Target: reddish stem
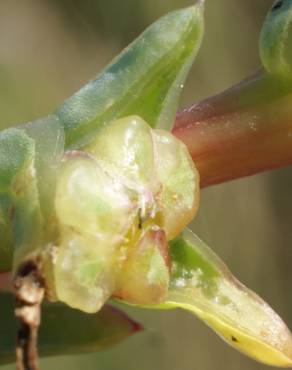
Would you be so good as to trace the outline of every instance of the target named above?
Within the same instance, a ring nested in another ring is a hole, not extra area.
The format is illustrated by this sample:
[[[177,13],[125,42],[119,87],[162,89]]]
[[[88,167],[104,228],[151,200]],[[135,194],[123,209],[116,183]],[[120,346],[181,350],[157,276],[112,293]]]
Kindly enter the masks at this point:
[[[194,161],[200,173],[201,181],[201,187],[220,183],[272,169],[286,166],[292,164],[292,87],[288,84],[281,83],[261,71],[224,92],[200,102],[178,113],[173,132],[179,138],[187,145]],[[0,273],[0,290],[11,290],[12,280],[10,272]]]
[[[178,113],[173,133],[187,145],[201,176],[201,187],[220,183],[245,176],[252,175],[263,171],[286,166],[292,163],[292,88],[288,85],[284,85],[260,72],[254,76],[218,95],[209,98],[193,106]]]

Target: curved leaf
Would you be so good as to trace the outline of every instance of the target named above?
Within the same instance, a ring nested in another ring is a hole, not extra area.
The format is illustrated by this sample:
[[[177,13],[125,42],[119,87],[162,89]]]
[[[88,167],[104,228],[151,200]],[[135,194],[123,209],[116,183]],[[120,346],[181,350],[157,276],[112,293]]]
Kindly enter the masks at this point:
[[[0,272],[12,269],[13,245],[17,251],[17,259],[39,246],[44,235],[48,238],[51,220],[53,216],[55,182],[56,178],[56,170],[63,151],[64,144],[63,129],[56,116],[51,115],[17,128],[11,128],[0,132],[0,234],[2,239],[0,249]],[[45,230],[41,230],[43,226],[43,220],[46,220]]]
[[[37,193],[37,186],[34,168],[35,154],[35,142],[27,135],[23,129],[13,128],[0,132],[0,214],[1,218],[0,223],[0,229],[2,240],[0,251],[0,271],[4,271],[11,268],[12,249],[12,245],[16,246],[16,253],[20,256],[20,250],[30,250],[38,243],[40,236],[40,228],[41,218]]]
[[[122,312],[110,306],[105,306],[98,314],[88,315],[59,304],[46,304],[42,310],[42,323],[40,331],[39,346],[40,356],[46,356],[69,355],[101,351],[113,346],[142,329],[140,325],[133,321]],[[15,361],[15,338],[17,327],[17,323],[14,316],[14,312],[13,297],[8,294],[1,294],[0,297],[0,364],[3,364]]]
[[[155,308],[183,308],[195,314],[214,330],[227,342],[238,350],[255,359],[266,364],[283,367],[292,367],[292,337],[289,330],[277,314],[260,298],[235,279],[222,261],[197,237],[187,229],[182,235],[170,242],[170,253],[173,266],[170,286],[168,296],[164,304]]]
[[[26,133],[34,142],[36,155],[35,156],[35,167],[37,179],[38,193],[43,218],[47,221],[54,215],[54,194],[56,186],[57,169],[64,152],[64,142],[65,140],[63,127],[56,115],[49,115],[23,126]],[[47,224],[45,228],[49,228]]]
[[[94,134],[100,127],[108,122],[121,117],[134,114],[140,116],[153,127],[168,128],[172,126],[177,107],[178,100],[186,76],[200,45],[203,32],[203,0],[199,0],[196,5],[182,10],[175,11],[162,18],[152,25],[114,60],[97,78],[85,85],[81,90],[65,101],[65,103],[57,109],[56,113],[64,126],[67,147],[76,148],[89,143],[93,138]]]

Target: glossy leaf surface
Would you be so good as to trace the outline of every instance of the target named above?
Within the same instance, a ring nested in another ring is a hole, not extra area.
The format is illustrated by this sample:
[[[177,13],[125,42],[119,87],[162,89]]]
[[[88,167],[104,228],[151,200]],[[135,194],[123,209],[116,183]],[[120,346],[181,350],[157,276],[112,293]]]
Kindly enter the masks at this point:
[[[263,68],[258,72],[219,94],[212,96],[178,113],[173,133],[186,144],[200,173],[202,187],[214,184],[276,168],[291,165],[292,161],[291,139],[292,125],[292,0],[277,0],[270,9],[262,28],[259,45]]]
[[[56,113],[64,126],[66,138],[66,146],[70,148],[77,148],[91,141],[94,135],[100,127],[117,118],[134,114],[139,115],[153,127],[168,129],[172,126],[177,107],[179,97],[186,76],[200,45],[203,31],[203,0],[201,0],[191,7],[170,13],[152,25],[114,60],[96,79],[91,81],[59,107]]]
[[[123,340],[142,329],[140,325],[133,321],[122,312],[110,306],[105,306],[100,313],[92,315],[87,315],[59,304],[45,304],[42,310],[42,322],[39,341],[39,350],[41,356],[71,355],[86,353],[91,353],[107,349],[119,343]],[[13,298],[11,295],[2,293],[0,297],[0,364],[3,364],[15,361],[15,337],[17,328],[17,324],[14,315],[14,309]]]
[[[58,240],[49,246],[45,258],[50,266],[46,275],[47,284],[50,299],[59,300],[88,313],[97,312],[111,296],[119,297],[132,303],[155,304],[163,302],[168,288],[169,278],[169,265],[167,240],[179,234],[197,212],[199,195],[198,174],[184,145],[169,133],[161,130],[151,129],[144,120],[137,116],[130,116],[112,122],[102,129],[91,145],[87,146],[84,151],[69,151],[65,154],[59,167],[55,203],[58,232]]]
[[[165,298],[167,294],[169,283],[169,270],[168,247],[164,231],[160,230],[150,230],[146,231],[137,246],[132,247],[124,269],[120,275],[118,285],[118,289],[114,295],[128,302],[143,304],[154,304],[158,302],[162,302]]]
[[[213,329],[227,342],[238,350],[261,362],[271,365],[282,367],[292,367],[292,337],[289,330],[280,318],[271,308],[268,304],[234,278],[223,262],[197,237],[187,229],[182,235],[170,242],[170,252],[172,264],[172,271],[169,292],[164,304],[157,308],[174,308],[178,307],[192,312],[205,322]]]
[[[27,135],[33,140],[35,148],[35,167],[37,179],[38,193],[43,218],[48,222],[54,215],[54,200],[56,184],[57,169],[64,152],[64,141],[65,141],[63,128],[57,116],[53,115],[48,116],[28,124],[23,127]]]
[[[3,233],[3,241],[0,248],[0,264],[1,270],[11,269],[12,245],[16,246],[15,252],[17,260],[23,252],[28,253],[31,249],[36,247],[40,237],[40,230],[41,218],[37,193],[37,186],[34,168],[35,154],[35,145],[33,140],[21,129],[12,128],[2,131],[0,135],[0,199],[1,227],[0,229]]]
[[[0,249],[0,271],[8,270],[12,268],[13,245],[17,253],[16,260],[20,261],[22,256],[27,256],[28,252],[45,244],[45,239],[49,239],[51,221],[54,216],[54,197],[56,177],[56,171],[64,149],[64,140],[63,129],[56,116],[51,115],[18,128],[13,128],[5,130],[0,133],[0,230],[2,241]],[[45,230],[42,228],[46,219]]]
[[[181,232],[185,226],[189,224],[196,214],[199,207],[200,193],[200,176],[185,145],[171,134],[161,130],[153,130],[152,134],[155,152],[159,154],[155,158],[156,169],[158,178],[163,185],[160,196],[160,201],[164,210],[164,227],[168,240],[171,240]]]

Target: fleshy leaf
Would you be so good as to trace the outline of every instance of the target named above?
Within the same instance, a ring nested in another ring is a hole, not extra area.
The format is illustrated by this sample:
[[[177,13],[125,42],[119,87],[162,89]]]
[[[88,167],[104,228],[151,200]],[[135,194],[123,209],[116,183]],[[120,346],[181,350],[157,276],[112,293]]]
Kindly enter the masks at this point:
[[[151,188],[154,186],[149,186],[153,180],[154,165],[153,146],[151,131],[147,123],[138,116],[131,116],[122,118],[112,122],[102,129],[91,144],[84,149],[91,154],[97,159],[109,163],[109,165],[117,167],[119,172],[122,175],[137,183],[141,181],[144,186],[147,185]]]
[[[124,270],[121,272],[119,280],[119,288],[115,295],[124,300],[129,302],[143,304],[153,304],[163,302],[167,293],[169,281],[169,270],[168,247],[164,231],[160,230],[153,230],[149,229],[144,235],[138,244],[131,248],[129,257],[126,262]]]
[[[70,355],[102,351],[119,343],[126,338],[142,329],[140,325],[133,321],[123,313],[117,309],[110,306],[105,306],[98,314],[88,315],[72,309],[60,304],[44,304],[42,311],[42,323],[40,331],[39,344],[40,356]],[[13,297],[9,294],[0,294],[0,325],[1,329],[0,342],[0,364],[10,363],[15,361],[15,338],[17,327],[17,323],[14,316],[14,312]]]
[[[158,207],[163,215],[163,228],[166,233],[167,240],[171,240],[180,233],[189,222],[194,218],[199,206],[199,174],[185,145],[166,130],[150,129],[146,122],[138,116],[130,116],[113,121],[101,130],[92,143],[84,149],[97,159],[108,165],[108,171],[113,172],[114,168],[118,168],[112,176],[116,179],[122,176],[127,179],[128,186],[140,193],[144,204],[149,196],[158,199]],[[140,208],[145,208],[142,203]]]
[[[288,80],[291,85],[292,77],[292,50],[291,46],[292,38],[292,0],[276,0],[266,18],[261,32],[260,43],[260,53],[262,62],[268,73],[275,75],[281,79]]]
[[[41,237],[41,217],[37,192],[37,185],[34,165],[35,157],[35,147],[34,142],[22,129],[12,128],[0,132],[0,201],[4,242],[1,246],[0,252],[1,264],[1,270],[11,269],[12,245],[16,246],[15,247],[16,260],[33,249],[37,247]]]
[[[264,171],[286,166],[292,163],[291,139],[292,125],[291,117],[292,83],[292,0],[277,0],[270,9],[262,28],[259,45],[261,60],[264,68],[237,84],[220,93],[210,97],[183,110],[177,116],[173,134],[186,144],[199,171],[201,180],[201,187],[219,183],[245,176],[249,176]]]
[[[203,32],[203,0],[199,0],[194,6],[181,10],[175,11],[163,17],[152,25],[114,60],[96,79],[91,81],[78,92],[68,99],[57,109],[56,113],[64,127],[66,139],[66,147],[73,148],[79,148],[83,145],[89,143],[100,127],[117,118],[134,114],[140,116],[152,126],[167,129],[171,128],[177,108],[178,100],[186,76],[200,45]]]
[[[57,169],[64,152],[64,141],[65,141],[63,128],[56,115],[50,115],[28,124],[23,127],[28,136],[33,139],[36,153],[35,158],[35,166],[37,179],[38,193],[43,216],[46,221],[50,221],[54,213],[54,199],[56,184]]]
[[[43,237],[42,222],[46,220],[45,234],[48,240],[54,211],[54,197],[57,167],[63,153],[64,143],[63,128],[56,116],[51,115],[18,128],[12,128],[0,132],[0,234],[2,239],[0,251],[0,271],[8,270],[12,268],[13,245],[17,251],[16,259],[26,255],[29,251],[39,247],[44,242]]]
[[[187,229],[183,234],[170,242],[170,253],[172,264],[172,270],[170,286],[168,296],[163,305],[155,306],[159,308],[182,308],[192,312],[205,322],[213,329],[227,342],[238,350],[261,362],[271,365],[282,367],[292,367],[292,337],[289,330],[277,314],[272,310],[270,306],[234,278],[223,262],[197,237]]]
[[[64,302],[72,307],[90,313],[97,312],[111,296],[116,296],[133,303],[156,304],[162,303],[168,290],[169,276],[167,233],[174,237],[178,235],[193,217],[198,204],[198,174],[184,145],[166,131],[153,129],[143,120],[136,116],[129,116],[112,122],[102,129],[93,142],[82,151],[75,150],[66,152],[59,167],[55,201],[56,219],[58,239],[49,245],[43,257],[48,263],[46,278],[50,299]],[[172,211],[172,217],[167,216]]]
[[[57,252],[55,260],[52,264],[52,273],[55,277],[55,288],[57,298],[73,307],[91,313],[96,312],[113,293],[115,285],[115,275],[113,270],[118,270],[118,263],[113,267],[114,256],[123,240],[123,236],[131,226],[135,218],[135,209],[127,193],[127,189],[119,179],[112,178],[106,170],[91,156],[78,152],[68,152],[62,163],[58,176],[55,204],[57,217],[59,224],[59,238],[57,242]]]
[[[9,192],[11,189],[11,185],[16,175],[21,172],[27,167],[34,157],[35,152],[33,140],[28,137],[23,130],[15,128],[11,128],[0,132],[0,161],[1,165],[0,170],[0,192]]]
[[[199,207],[200,193],[199,174],[185,145],[171,134],[161,130],[153,130],[152,134],[155,151],[157,154],[155,160],[157,175],[163,185],[160,197],[160,201],[164,211],[164,229],[167,236],[167,240],[171,240],[181,232],[184,228],[194,217]]]

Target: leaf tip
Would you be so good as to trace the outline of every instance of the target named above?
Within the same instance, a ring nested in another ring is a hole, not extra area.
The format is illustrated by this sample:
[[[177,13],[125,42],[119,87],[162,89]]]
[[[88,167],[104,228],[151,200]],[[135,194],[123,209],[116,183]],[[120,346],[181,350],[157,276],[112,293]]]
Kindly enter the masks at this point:
[[[132,321],[132,333],[135,334],[139,333],[140,332],[144,331],[144,327],[139,323],[134,321]]]
[[[205,7],[205,0],[196,0],[194,5],[190,8],[193,8],[195,13],[199,12],[201,15],[204,11]]]
[[[205,0],[197,0],[195,4],[196,6],[200,8],[204,8],[205,4]]]
[[[128,323],[130,330],[130,335],[134,334],[138,334],[140,332],[144,331],[144,326],[138,322],[131,318],[125,313],[119,309],[113,306],[109,305],[106,305],[107,309],[114,315],[122,320],[123,320]]]

